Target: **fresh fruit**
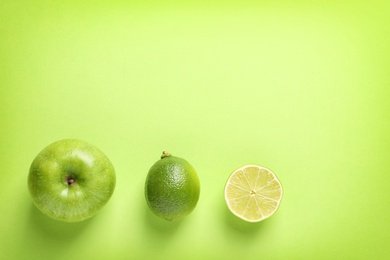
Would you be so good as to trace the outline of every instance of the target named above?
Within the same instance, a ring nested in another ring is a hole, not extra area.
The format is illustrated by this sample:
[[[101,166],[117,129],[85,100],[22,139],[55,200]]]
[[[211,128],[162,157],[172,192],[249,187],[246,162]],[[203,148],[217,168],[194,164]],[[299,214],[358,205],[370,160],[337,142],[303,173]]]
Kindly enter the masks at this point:
[[[233,214],[246,221],[251,222],[256,222],[261,221],[273,215],[278,208],[282,197],[282,188],[281,184],[274,173],[269,169],[256,165],[246,165],[234,171],[230,176],[225,187],[225,198],[228,208]]]
[[[195,170],[191,164],[182,158],[176,157],[164,151],[161,157],[150,169],[147,176],[145,184],[145,195],[147,203],[152,212],[158,216],[167,220],[171,220],[185,216],[192,212],[198,202],[200,191],[200,185],[198,176]]]
[[[116,179],[114,168],[107,156],[97,148],[83,141],[71,139],[65,139],[53,143],[49,145],[40,152],[33,161],[31,165],[28,177],[28,188],[34,203],[38,209],[51,218],[67,222],[77,222],[90,218],[103,206],[107,203],[114,191]]]

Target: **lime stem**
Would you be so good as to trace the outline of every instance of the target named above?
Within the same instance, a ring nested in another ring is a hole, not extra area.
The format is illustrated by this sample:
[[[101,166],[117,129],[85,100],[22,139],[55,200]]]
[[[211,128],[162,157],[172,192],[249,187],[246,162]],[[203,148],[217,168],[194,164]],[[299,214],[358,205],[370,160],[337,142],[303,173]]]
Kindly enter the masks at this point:
[[[167,151],[163,151],[161,157],[162,160],[163,158],[172,156],[172,154]]]

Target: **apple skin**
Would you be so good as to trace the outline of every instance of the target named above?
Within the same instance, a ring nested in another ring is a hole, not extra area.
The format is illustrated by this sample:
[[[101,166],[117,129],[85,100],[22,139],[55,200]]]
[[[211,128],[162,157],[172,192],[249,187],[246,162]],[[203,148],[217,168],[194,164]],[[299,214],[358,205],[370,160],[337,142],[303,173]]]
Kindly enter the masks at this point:
[[[114,168],[107,156],[96,147],[81,140],[69,139],[65,139],[53,143],[49,145],[40,152],[33,161],[30,168],[28,178],[28,188],[34,203],[39,210],[48,216],[54,219],[66,222],[77,222],[82,221],[91,217],[108,202],[114,191],[116,180],[116,176]]]

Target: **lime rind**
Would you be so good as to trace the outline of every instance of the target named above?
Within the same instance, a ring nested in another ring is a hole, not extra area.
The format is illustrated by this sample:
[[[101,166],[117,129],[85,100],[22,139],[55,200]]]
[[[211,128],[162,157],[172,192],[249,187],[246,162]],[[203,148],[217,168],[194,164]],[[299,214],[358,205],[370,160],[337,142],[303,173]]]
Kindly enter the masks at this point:
[[[145,183],[145,198],[149,208],[156,215],[169,221],[183,217],[191,213],[195,208],[198,202],[200,193],[200,184],[198,176],[193,166],[187,161],[182,158],[174,156],[164,151],[162,157],[149,170]]]

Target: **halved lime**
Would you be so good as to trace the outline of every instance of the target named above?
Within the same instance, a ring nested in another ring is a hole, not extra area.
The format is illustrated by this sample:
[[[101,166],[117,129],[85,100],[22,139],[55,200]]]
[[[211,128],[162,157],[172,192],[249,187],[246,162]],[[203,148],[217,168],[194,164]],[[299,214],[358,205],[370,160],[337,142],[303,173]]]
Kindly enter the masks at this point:
[[[233,214],[246,221],[251,222],[259,222],[271,216],[275,213],[279,206],[283,193],[281,184],[274,173],[270,170],[264,167],[256,165],[246,165],[234,171],[230,176],[225,187],[225,198],[228,208]]]

